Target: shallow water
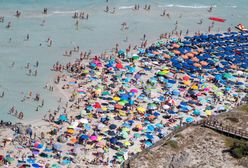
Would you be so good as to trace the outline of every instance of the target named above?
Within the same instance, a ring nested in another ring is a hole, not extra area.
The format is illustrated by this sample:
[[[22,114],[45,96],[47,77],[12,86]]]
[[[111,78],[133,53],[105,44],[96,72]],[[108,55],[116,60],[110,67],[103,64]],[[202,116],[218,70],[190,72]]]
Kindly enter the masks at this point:
[[[247,9],[248,1],[240,0],[208,0],[200,2],[196,0],[184,1],[186,0],[155,0],[151,1],[147,0],[109,0],[109,3],[98,0],[86,0],[82,1],[74,0],[0,0],[0,16],[5,16],[5,22],[0,24],[0,93],[5,90],[5,97],[0,99],[0,119],[18,121],[16,118],[8,114],[8,110],[14,105],[18,111],[24,111],[26,121],[36,120],[42,117],[48,109],[55,109],[58,105],[59,96],[42,88],[47,83],[51,83],[55,74],[49,70],[58,59],[61,62],[66,62],[70,59],[62,56],[64,51],[79,45],[81,50],[86,50],[93,49],[93,53],[99,53],[105,50],[109,51],[118,42],[121,47],[127,47],[130,42],[132,45],[140,43],[140,39],[145,32],[149,40],[152,41],[156,40],[159,34],[171,31],[175,26],[176,19],[178,22],[178,29],[184,32],[189,29],[191,33],[199,30],[206,32],[211,22],[207,18],[211,16],[222,17],[226,19],[226,23],[215,23],[214,31],[224,31],[230,26],[234,26],[241,22],[248,26],[247,17],[248,13]],[[29,100],[21,102],[22,97],[30,91],[40,94],[45,100],[45,106],[38,111],[34,111],[40,103]],[[89,20],[80,20],[78,31],[74,26],[75,20],[71,18],[75,11],[84,11],[89,14]],[[148,12],[144,10],[136,11],[130,9],[139,2],[141,9],[146,4],[151,4],[152,11]],[[28,62],[30,62],[32,71],[38,68],[38,77],[25,75],[29,72],[25,67]],[[107,4],[111,11],[115,6],[116,12],[114,15],[103,12]],[[171,19],[159,16],[165,8],[170,13]],[[127,22],[129,27],[128,31],[121,31],[121,22]],[[53,46],[48,48],[45,41],[50,37],[53,41]],[[22,11],[22,15],[19,19],[13,16],[16,10]],[[44,7],[48,7],[48,15],[42,15],[41,12]],[[9,29],[4,28],[9,20],[14,25]],[[214,8],[212,13],[206,12],[211,4]],[[29,32],[30,37],[30,41],[23,41]],[[39,61],[39,68],[33,67],[37,60]],[[201,18],[204,20],[202,25],[197,24]],[[45,20],[45,26],[40,26],[42,20]],[[9,67],[14,60],[15,66],[12,68]],[[123,41],[128,35],[128,42]],[[182,18],[178,17],[182,14]],[[11,42],[8,41],[11,37]]]

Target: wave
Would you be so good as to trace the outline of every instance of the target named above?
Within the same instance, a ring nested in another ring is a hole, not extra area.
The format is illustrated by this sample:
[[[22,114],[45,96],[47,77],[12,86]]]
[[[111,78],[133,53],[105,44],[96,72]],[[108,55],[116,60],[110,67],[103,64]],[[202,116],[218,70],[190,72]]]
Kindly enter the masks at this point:
[[[120,6],[119,9],[130,9],[134,8],[134,6]]]
[[[167,7],[171,7],[186,8],[191,8],[198,9],[205,8],[209,8],[212,6],[198,5],[191,5],[193,6],[189,5],[178,5],[170,4],[168,5],[159,5],[158,7],[162,8]],[[218,7],[215,5],[213,6],[212,7],[216,8],[214,7]]]
[[[236,8],[238,7],[234,5],[232,6],[224,6],[227,7],[232,8]]]
[[[52,13],[57,14],[72,14],[76,12],[80,12],[76,10],[77,11],[55,11]]]

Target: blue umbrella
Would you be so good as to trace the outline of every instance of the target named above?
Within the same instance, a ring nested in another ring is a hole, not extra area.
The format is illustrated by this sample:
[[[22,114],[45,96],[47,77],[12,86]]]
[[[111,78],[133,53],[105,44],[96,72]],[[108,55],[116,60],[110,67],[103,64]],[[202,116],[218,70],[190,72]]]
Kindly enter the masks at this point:
[[[186,118],[186,122],[189,123],[195,122],[193,121],[195,120],[191,117],[187,117],[189,118]]]
[[[153,135],[147,133],[146,136],[147,138],[151,140],[154,139]]]
[[[117,128],[118,127],[114,124],[112,124],[108,127],[111,129],[112,129],[112,130]]]
[[[62,145],[58,143],[54,144],[53,143],[53,148],[57,150],[61,149]]]
[[[84,134],[83,133],[80,137],[80,139],[84,140],[88,140],[89,138],[89,136]]]
[[[42,167],[38,164],[34,163],[33,165],[32,163],[32,167],[38,168]]]
[[[155,129],[153,125],[148,125],[147,128],[147,130],[153,132]]]
[[[193,114],[198,116],[202,113],[197,109],[195,110],[194,110]]]
[[[152,142],[148,141],[145,142],[146,146],[151,147],[153,145]]]
[[[60,115],[59,120],[62,121],[68,121],[67,116],[65,115]]]
[[[109,141],[113,144],[116,144],[117,142],[117,138],[113,137],[109,139],[111,140]]]

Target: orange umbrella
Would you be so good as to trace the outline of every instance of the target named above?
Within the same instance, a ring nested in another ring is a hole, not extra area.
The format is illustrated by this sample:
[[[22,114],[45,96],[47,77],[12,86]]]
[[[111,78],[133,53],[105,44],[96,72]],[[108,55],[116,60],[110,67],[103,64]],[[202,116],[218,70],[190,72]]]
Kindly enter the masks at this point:
[[[157,51],[153,51],[153,54],[157,55],[161,54]]]
[[[73,143],[76,143],[78,140],[75,138],[73,138],[69,140]]]
[[[192,57],[190,58],[194,57],[194,54],[192,53],[188,53],[186,54],[188,57]]]
[[[192,64],[196,67],[201,67],[201,64],[197,63]]]
[[[72,129],[68,129],[67,132],[68,133],[70,134],[74,134],[75,131]]]
[[[183,60],[184,59],[188,59],[188,56],[186,55],[182,55]]]
[[[230,67],[233,69],[237,69],[237,65],[232,64]]]
[[[205,61],[202,61],[199,63],[203,66],[207,66],[209,64]]]
[[[172,58],[167,54],[163,54],[163,57],[168,59]]]
[[[202,48],[198,48],[198,52],[200,53],[204,52],[204,49]]]
[[[152,115],[148,117],[149,119],[150,120],[154,120],[156,118],[154,117],[156,116]]]
[[[193,60],[191,61],[197,62],[200,60],[196,57],[195,57],[191,59]]]
[[[193,51],[192,54],[197,55],[198,53],[199,52]]]
[[[179,56],[180,52],[181,51],[176,50],[171,51],[175,54],[178,54]]]
[[[115,107],[117,109],[122,109],[124,107],[122,105],[118,104],[116,104]]]
[[[179,48],[181,46],[175,43],[172,45],[174,48]]]

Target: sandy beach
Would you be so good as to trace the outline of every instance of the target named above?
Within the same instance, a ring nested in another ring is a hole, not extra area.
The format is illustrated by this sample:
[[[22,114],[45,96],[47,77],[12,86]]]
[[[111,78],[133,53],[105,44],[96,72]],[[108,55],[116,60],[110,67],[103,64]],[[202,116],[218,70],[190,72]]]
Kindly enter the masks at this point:
[[[105,2],[106,9],[101,11],[107,17],[114,15],[117,22],[112,33],[118,34],[119,42],[113,43],[116,39],[107,40],[105,45],[103,38],[97,38],[94,49],[91,48],[90,37],[84,36],[87,43],[85,48],[83,41],[74,42],[81,37],[72,33],[74,41],[69,37],[70,31],[63,32],[63,24],[59,22],[57,26],[62,29],[60,33],[64,33],[63,39],[58,32],[43,31],[46,35],[41,42],[35,39],[36,47],[32,46],[34,42],[28,33],[25,37],[23,53],[17,50],[22,55],[31,48],[40,56],[45,58],[31,57],[25,61],[25,57],[15,59],[6,71],[13,73],[15,71],[20,77],[3,75],[3,79],[7,79],[7,83],[1,82],[2,100],[4,111],[1,126],[0,166],[9,167],[105,167],[119,167],[125,160],[144,149],[153,145],[176,128],[223,113],[247,101],[247,91],[248,81],[247,77],[248,31],[238,31],[229,22],[221,19],[211,20],[211,17],[199,21],[199,30],[184,28],[179,21],[173,17],[174,12],[168,12],[161,10],[149,17],[149,13],[154,12],[153,5],[142,4],[142,9],[136,4],[127,9],[133,12],[139,12],[138,17],[144,17],[144,22],[152,23],[152,17],[169,19],[171,23],[167,33],[154,27],[149,28],[151,32],[155,29],[160,32],[160,37],[150,36],[146,32],[138,33],[131,26],[135,27],[135,20],[128,22],[118,21],[118,17],[124,17],[123,7],[115,8],[113,3]],[[83,11],[63,12],[64,17],[69,17],[75,30],[81,32],[81,22],[92,23],[97,15],[93,15],[90,10]],[[204,11],[211,16],[217,7],[210,4]],[[14,23],[19,24],[22,16],[21,11],[16,11],[15,17],[20,18]],[[49,9],[44,8],[40,16],[49,17]],[[106,29],[106,35],[110,38],[114,38],[110,31]],[[16,87],[8,88],[11,83],[19,83]],[[96,28],[85,25],[87,30],[92,31]],[[220,30],[219,26],[222,22],[227,25]],[[9,43],[14,47],[18,40],[13,43],[10,38]],[[47,21],[42,21],[40,27],[44,27]],[[10,22],[5,29],[13,28]],[[18,102],[11,106],[9,105],[12,100]],[[176,5],[168,7],[180,8],[183,6]],[[101,36],[105,33],[103,29],[99,32]],[[201,25],[205,25],[204,30],[200,30]],[[103,45],[105,50],[98,52]],[[111,41],[112,45],[104,46]],[[61,14],[57,10],[54,15]],[[129,36],[130,31],[135,35]],[[53,33],[53,39],[49,33]],[[170,18],[174,18],[173,23]]]

